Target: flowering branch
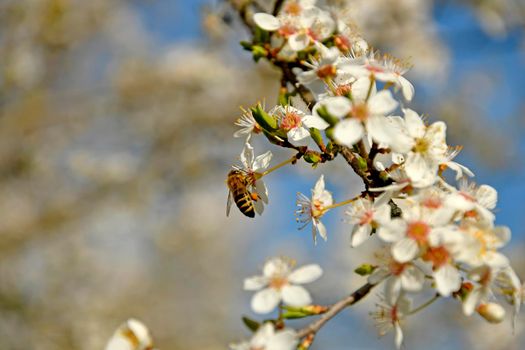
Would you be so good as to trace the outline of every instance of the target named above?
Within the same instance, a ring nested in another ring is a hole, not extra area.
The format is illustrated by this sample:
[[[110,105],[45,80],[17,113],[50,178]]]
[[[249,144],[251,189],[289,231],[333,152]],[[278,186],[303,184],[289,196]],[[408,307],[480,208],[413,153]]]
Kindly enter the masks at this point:
[[[364,189],[358,197],[337,202],[325,186],[324,174],[320,176],[309,196],[297,193],[296,219],[301,229],[311,224],[313,243],[317,244],[317,237],[327,240],[328,234],[322,220],[330,210],[346,205],[347,222],[352,223],[351,246],[357,247],[374,235],[384,246],[377,255],[379,264],[362,264],[355,272],[368,278],[367,284],[328,308],[316,308],[309,293],[302,285],[318,279],[323,271],[315,264],[293,269],[295,262],[282,258],[272,258],[263,267],[263,274],[245,279],[244,289],[256,292],[252,299],[252,310],[264,315],[279,307],[279,315],[260,324],[250,320],[250,328],[257,331],[249,342],[233,345],[231,349],[304,350],[311,345],[318,331],[340,311],[364,298],[375,285],[382,284],[385,291],[374,315],[381,335],[394,328],[396,346],[400,349],[403,339],[401,321],[423,309],[439,298],[451,297],[460,301],[465,315],[470,316],[475,312],[490,322],[501,322],[505,313],[504,308],[492,300],[498,295],[513,305],[516,315],[522,302],[522,286],[508,259],[498,250],[510,240],[510,229],[494,225],[497,191],[488,185],[475,186],[466,179],[475,175],[466,167],[453,161],[460,148],[446,145],[446,124],[439,121],[429,125],[414,111],[404,106],[414,97],[414,87],[403,75],[408,69],[404,62],[371,49],[355,31],[333,13],[317,8],[313,0],[276,0],[272,13],[257,12],[257,2],[229,0],[252,34],[251,41],[241,43],[253,56],[254,60],[266,60],[282,71],[278,105],[267,111],[260,103],[245,112],[235,124],[242,128],[233,135],[247,137],[241,156],[241,164],[230,171],[227,182],[231,198],[243,214],[249,217],[261,214],[268,201],[268,191],[261,179],[285,165],[303,160],[315,167],[334,159],[340,154],[364,183]],[[262,134],[271,144],[297,150],[296,156],[268,169],[272,155],[270,151],[255,157],[250,141],[255,134]],[[436,297],[412,310],[410,296],[426,289],[434,290]],[[295,331],[287,325],[291,319],[323,315],[305,328]],[[445,181],[444,172],[448,169],[454,170],[456,183]]]
[[[302,338],[308,336],[308,335],[317,333],[327,322],[347,307],[353,305],[358,302],[366,296],[367,296],[372,289],[376,285],[367,283],[348,296],[334,304],[316,321],[303,328],[297,332],[297,337]]]

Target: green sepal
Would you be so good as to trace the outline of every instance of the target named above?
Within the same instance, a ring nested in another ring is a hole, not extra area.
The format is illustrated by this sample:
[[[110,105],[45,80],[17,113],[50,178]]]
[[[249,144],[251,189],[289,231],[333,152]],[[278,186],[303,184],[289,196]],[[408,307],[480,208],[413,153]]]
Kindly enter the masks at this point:
[[[339,119],[338,118],[331,115],[327,110],[325,106],[322,106],[317,109],[317,114],[329,124],[331,125],[329,126],[334,126],[338,123]]]
[[[318,152],[312,151],[308,150],[310,151],[306,151],[302,158],[308,163],[313,164],[311,165],[315,166],[320,162],[322,161],[322,157],[321,156]]]
[[[368,169],[367,160],[361,157],[357,157],[357,162],[359,169],[364,170],[362,171],[367,171]]]
[[[377,267],[369,264],[362,264],[362,265],[358,267],[353,271],[357,274],[361,276],[366,276],[372,274],[373,272]]]
[[[264,58],[268,56],[268,52],[264,47],[257,45],[253,45],[251,49],[253,58],[255,62],[257,62],[262,58]]]
[[[244,316],[243,315],[242,320],[243,322],[246,327],[253,332],[257,331],[258,329],[261,325],[259,322],[249,318],[250,317]]]
[[[256,106],[251,108],[252,114],[254,118],[261,128],[269,133],[273,133],[278,130],[278,126],[276,118],[266,113],[260,104]]]
[[[252,51],[253,44],[250,42],[244,41],[240,41],[240,44],[243,49],[247,51]]]
[[[325,149],[324,141],[321,134],[319,130],[315,128],[309,128],[310,134],[312,138],[322,151],[326,150]]]

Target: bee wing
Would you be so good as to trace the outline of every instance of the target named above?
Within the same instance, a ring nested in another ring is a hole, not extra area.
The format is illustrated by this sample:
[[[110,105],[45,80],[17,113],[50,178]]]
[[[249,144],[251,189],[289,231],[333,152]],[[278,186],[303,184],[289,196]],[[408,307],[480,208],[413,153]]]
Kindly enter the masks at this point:
[[[228,218],[230,211],[233,200],[233,196],[231,191],[229,191],[228,194],[226,209],[226,215]]]

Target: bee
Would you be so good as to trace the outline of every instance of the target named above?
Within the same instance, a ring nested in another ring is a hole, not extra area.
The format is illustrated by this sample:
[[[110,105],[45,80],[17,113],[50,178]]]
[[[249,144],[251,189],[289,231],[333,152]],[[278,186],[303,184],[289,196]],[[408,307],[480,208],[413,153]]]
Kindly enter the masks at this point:
[[[249,190],[249,188],[253,186],[253,182],[247,174],[241,170],[234,169],[229,172],[226,181],[229,191],[227,203],[226,214],[228,216],[231,208],[232,200],[236,204],[240,211],[245,215],[251,218],[255,217],[255,208],[254,201],[257,201],[259,198],[258,194]]]

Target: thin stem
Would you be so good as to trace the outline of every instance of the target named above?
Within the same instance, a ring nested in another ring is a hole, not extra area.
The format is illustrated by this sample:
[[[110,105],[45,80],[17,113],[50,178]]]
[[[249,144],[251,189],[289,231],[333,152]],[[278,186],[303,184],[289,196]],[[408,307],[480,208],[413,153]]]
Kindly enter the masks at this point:
[[[413,315],[417,313],[425,308],[429,306],[433,303],[438,299],[440,298],[440,294],[436,294],[433,298],[429,300],[415,309],[409,312],[408,315]]]
[[[291,163],[297,160],[297,158],[294,154],[294,156],[272,167],[261,173],[258,173],[256,176],[258,179],[263,177],[287,164]]]
[[[369,88],[367,94],[365,101],[368,102],[369,98],[370,98],[371,94],[375,81],[375,76],[373,75],[371,75]]]
[[[353,202],[362,197],[361,193],[360,195],[357,196],[348,200],[333,204],[329,206],[324,207],[324,210],[327,210],[335,208],[349,204]]]
[[[332,305],[326,313],[320,318],[314,322],[299,330],[297,333],[298,338],[302,338],[308,336],[315,335],[324,325],[326,323],[338,314],[344,309],[349,306],[353,305],[365,297],[372,289],[376,285],[367,283],[350,295],[336,303]]]

